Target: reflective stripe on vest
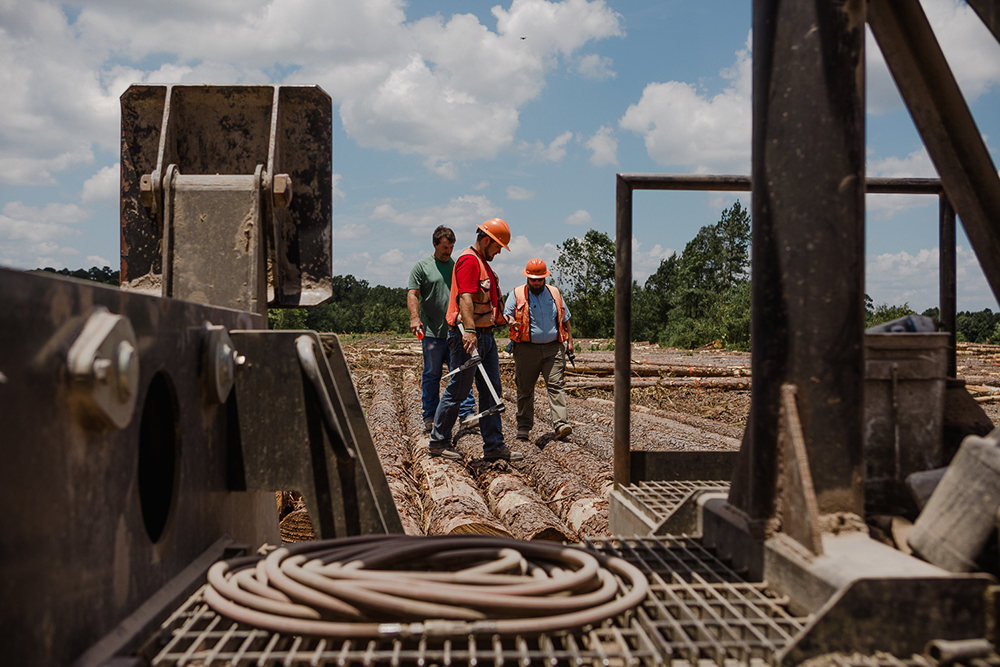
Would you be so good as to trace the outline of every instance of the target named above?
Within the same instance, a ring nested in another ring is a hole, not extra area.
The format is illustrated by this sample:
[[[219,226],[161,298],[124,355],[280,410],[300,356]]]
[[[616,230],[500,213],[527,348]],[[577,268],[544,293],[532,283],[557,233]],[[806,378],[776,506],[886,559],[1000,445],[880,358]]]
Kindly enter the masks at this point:
[[[472,293],[474,326],[479,327],[493,326],[495,322],[495,312],[491,302],[490,294],[492,285],[489,272],[484,261],[474,249],[469,247],[457,259],[470,254],[475,257],[479,265],[479,288],[476,293]],[[450,325],[456,326],[459,313],[457,278],[457,271],[453,271],[448,310],[445,318]],[[456,269],[458,261],[456,259]]]
[[[515,288],[514,292],[516,300],[514,318],[510,328],[510,340],[517,342],[530,342],[530,315],[527,297],[527,285],[523,284]],[[566,330],[564,321],[565,313],[564,305],[558,288],[553,285],[546,285],[550,292],[557,307],[558,341],[563,342],[568,341],[568,334]]]

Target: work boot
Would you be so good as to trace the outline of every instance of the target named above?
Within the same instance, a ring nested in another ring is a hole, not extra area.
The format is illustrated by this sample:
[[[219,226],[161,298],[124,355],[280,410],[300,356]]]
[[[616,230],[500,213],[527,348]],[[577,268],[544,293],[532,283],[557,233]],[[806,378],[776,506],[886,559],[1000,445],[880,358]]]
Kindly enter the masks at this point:
[[[517,432],[516,438],[519,440],[530,441],[530,427],[518,427]]]
[[[428,419],[424,421],[424,434],[428,434],[432,432],[434,419]]]
[[[504,446],[503,448],[496,452],[489,454],[484,454],[483,459],[488,462],[492,462],[501,459],[510,462],[523,460],[523,455],[518,452],[511,451],[508,447]]]
[[[430,457],[434,458],[441,457],[449,460],[460,461],[464,459],[464,457],[462,453],[453,447],[447,447],[439,448],[429,447],[428,449]]]
[[[566,439],[572,432],[572,428],[570,424],[564,423],[557,427],[555,431],[555,437],[561,440]]]

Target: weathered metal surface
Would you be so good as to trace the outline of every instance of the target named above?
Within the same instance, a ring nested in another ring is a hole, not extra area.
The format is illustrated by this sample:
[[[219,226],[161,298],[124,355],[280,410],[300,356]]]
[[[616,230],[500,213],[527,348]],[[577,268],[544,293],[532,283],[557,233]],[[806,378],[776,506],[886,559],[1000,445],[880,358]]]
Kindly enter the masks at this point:
[[[929,639],[959,640],[981,638],[985,632],[985,593],[991,579],[985,575],[946,578],[861,579],[844,588],[819,611],[793,641],[777,654],[779,664],[796,665],[812,657],[831,652],[870,654],[880,651],[903,657],[922,653]]]
[[[293,490],[302,493],[317,537],[324,539],[353,535],[404,532],[378,459],[349,372],[335,337],[325,339],[330,352],[328,362],[316,333],[297,331],[232,331],[233,346],[246,358],[235,384],[235,403],[240,416],[238,438],[240,459],[233,468],[232,486],[252,490]],[[304,360],[297,346],[313,347],[313,358]]]
[[[264,317],[174,300],[166,300],[76,281],[0,269],[0,407],[0,451],[0,501],[6,509],[0,516],[0,599],[11,603],[0,606],[0,633],[4,638],[4,659],[12,664],[67,664],[132,612],[225,533],[246,544],[278,543],[278,523],[273,493],[232,493],[227,484],[227,438],[234,428],[234,413],[208,396],[202,362],[206,341],[206,323],[238,329],[265,327]],[[134,407],[125,426],[95,431],[79,421],[73,411],[68,352],[90,316],[101,308],[127,319],[134,331],[138,373]]]
[[[261,205],[261,165],[250,175],[213,175],[189,176],[177,174],[165,184],[165,197],[170,199],[169,210],[171,214],[167,226],[170,237],[165,265],[170,267],[164,278],[164,296],[266,315],[267,301],[265,251]]]
[[[943,192],[939,197],[939,316],[940,330],[949,334],[947,357],[947,376],[954,379],[957,374],[956,340],[957,324],[956,312],[957,308],[957,281],[956,222],[955,211]]]
[[[122,96],[122,177],[121,200],[122,228],[122,284],[141,291],[159,292],[162,273],[163,221],[166,205],[164,179],[171,164],[183,177],[253,175],[258,165],[263,165],[261,214],[267,249],[268,303],[273,307],[299,307],[319,304],[331,295],[332,253],[332,104],[328,95],[316,86],[223,86],[133,85]]]
[[[784,384],[781,389],[780,421],[778,439],[779,453],[781,460],[780,513],[782,532],[795,540],[816,555],[823,555],[823,549],[817,504],[813,483],[796,403],[797,388],[790,384]]]
[[[881,51],[942,181],[943,187],[961,220],[986,277],[995,295],[1000,295],[1000,183],[997,171],[918,0],[869,0],[867,18]]]
[[[865,505],[871,514],[891,514],[915,518],[918,510],[905,487],[905,480],[910,474],[947,465],[949,458],[945,453],[943,433],[949,334],[943,332],[930,333],[865,333],[865,394],[864,417]]]
[[[967,0],[969,5],[973,8],[980,18],[998,41],[1000,41],[1000,1],[996,0]]]
[[[864,292],[864,7],[856,2],[797,3],[757,0],[754,4],[753,124],[752,333],[753,382],[751,416],[743,454],[748,460],[746,485],[734,485],[730,500],[759,522],[772,516],[781,385],[787,381],[798,386],[798,410],[820,513],[847,512],[863,515],[862,437]]]
[[[616,245],[617,259],[616,288],[616,332],[627,327],[630,336],[631,320],[624,314],[625,303],[631,303],[631,272],[624,269],[631,266],[631,244],[632,212],[632,190],[689,191],[721,191],[742,192],[751,191],[752,185],[750,176],[732,175],[706,175],[622,173],[617,175]],[[950,322],[953,333],[955,317],[955,300],[946,298],[949,285],[953,296],[955,280],[954,214],[945,196],[939,178],[889,178],[873,177],[865,179],[865,192],[875,194],[928,194],[939,195],[941,211],[942,257],[940,282],[942,286],[941,309],[942,325]],[[614,443],[615,482],[619,485],[646,479],[658,479],[630,469],[637,464],[634,456],[628,457],[631,446],[631,415],[629,411],[629,377],[636,373],[630,356],[616,340],[615,364],[615,401],[616,419]],[[737,494],[742,494],[742,479],[736,484]],[[947,235],[949,220],[952,227],[951,237]],[[746,473],[738,473],[745,479]],[[945,244],[950,237],[950,245]]]

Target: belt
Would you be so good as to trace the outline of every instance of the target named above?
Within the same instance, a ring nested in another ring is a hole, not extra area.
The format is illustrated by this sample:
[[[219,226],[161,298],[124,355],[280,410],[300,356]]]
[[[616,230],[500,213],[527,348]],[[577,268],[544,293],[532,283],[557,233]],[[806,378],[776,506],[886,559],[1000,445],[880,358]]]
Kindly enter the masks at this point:
[[[476,334],[479,335],[488,333],[492,333],[496,326],[492,325],[493,326],[481,327],[476,327],[475,330]],[[458,332],[457,326],[451,326],[451,331]]]

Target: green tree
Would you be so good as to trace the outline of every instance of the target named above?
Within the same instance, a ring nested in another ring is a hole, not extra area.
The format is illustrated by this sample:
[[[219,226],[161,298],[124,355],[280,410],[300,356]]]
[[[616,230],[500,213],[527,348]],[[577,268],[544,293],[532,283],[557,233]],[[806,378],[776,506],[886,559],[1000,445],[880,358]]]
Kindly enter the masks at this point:
[[[963,336],[958,339],[976,343],[989,343],[1000,319],[1000,313],[994,314],[991,309],[987,308],[981,311],[975,312],[963,311],[956,314],[956,325],[957,333]]]
[[[559,255],[555,263],[557,278],[556,282],[564,293],[564,298],[571,313],[574,336],[583,337],[608,338],[614,335],[615,243],[607,234],[591,229],[581,238],[571,238],[557,246]]]
[[[748,212],[738,201],[723,212],[717,224],[703,227],[686,246],[682,254],[663,261],[658,272],[647,281],[647,291],[658,291],[659,296],[646,295],[647,301],[657,298],[659,305],[657,322],[661,322],[659,342],[673,347],[692,348],[717,340],[729,348],[750,349],[750,282],[749,277],[751,220]]]
[[[866,314],[865,327],[868,328],[907,316],[917,314],[909,306],[908,301],[900,306],[885,303],[875,306],[870,296],[865,294],[865,308]]]
[[[99,267],[94,266],[89,269],[79,269],[71,271],[65,268],[57,270],[52,267],[46,267],[43,269],[36,269],[36,271],[42,271],[75,278],[94,281],[103,284],[111,285],[118,287],[120,283],[120,271],[116,270],[113,272],[109,266]]]

